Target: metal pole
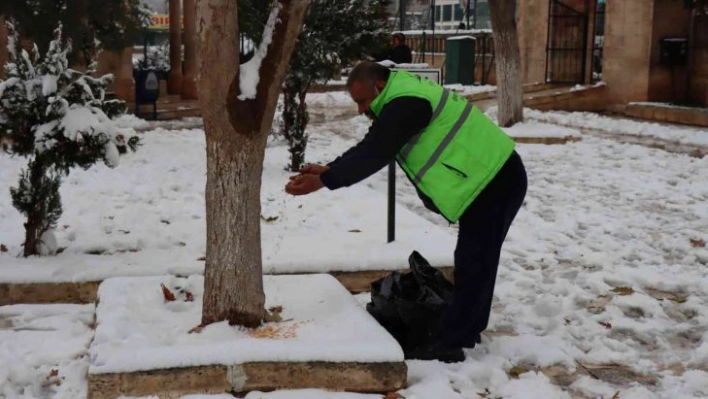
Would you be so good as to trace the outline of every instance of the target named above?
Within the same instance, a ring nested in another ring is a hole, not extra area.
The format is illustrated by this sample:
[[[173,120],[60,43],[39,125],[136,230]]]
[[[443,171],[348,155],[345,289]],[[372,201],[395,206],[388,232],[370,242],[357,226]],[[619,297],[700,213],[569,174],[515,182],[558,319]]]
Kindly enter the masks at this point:
[[[421,45],[422,53],[422,63],[425,63],[426,60],[425,60],[427,48],[427,42],[426,44],[427,39],[426,36],[426,32],[424,29],[422,32],[422,47]]]
[[[405,28],[405,1],[407,0],[399,0],[399,30],[404,32]]]
[[[147,49],[148,45],[148,34],[146,30],[144,33],[144,52],[143,65],[145,69],[147,69],[148,61],[148,53]]]
[[[396,164],[394,160],[389,164],[388,171],[388,197],[387,228],[387,242],[393,242],[395,239],[395,194]],[[399,10],[400,14],[399,27],[400,31],[405,31],[405,0],[399,0]]]
[[[433,26],[433,50],[431,56],[430,54],[430,58],[434,64],[435,62],[435,52],[436,48],[435,43],[435,0],[433,0],[431,4],[433,4],[431,6],[433,11],[432,15],[433,15],[432,21],[430,21]]]
[[[474,19],[473,28],[476,29],[477,29],[478,14],[478,0],[474,0]]]
[[[391,242],[395,240],[395,178],[396,164],[394,160],[389,164],[388,173],[388,227],[387,242]]]
[[[470,24],[470,0],[467,0],[466,5],[466,28],[467,30],[471,29]]]

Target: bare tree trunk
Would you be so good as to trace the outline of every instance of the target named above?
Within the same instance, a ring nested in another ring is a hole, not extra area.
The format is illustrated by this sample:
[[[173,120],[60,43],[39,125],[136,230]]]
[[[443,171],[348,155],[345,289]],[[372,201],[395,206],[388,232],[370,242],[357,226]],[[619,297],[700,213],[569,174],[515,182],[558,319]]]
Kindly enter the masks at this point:
[[[34,159],[29,165],[28,175],[32,196],[37,200],[37,205],[32,211],[27,214],[27,220],[24,225],[25,229],[25,237],[23,255],[25,257],[36,255],[40,255],[39,247],[41,242],[40,238],[46,230],[47,218],[45,206],[42,206],[45,201],[37,199],[39,193],[45,191],[41,184],[46,181],[44,177],[46,169],[40,160]]]
[[[265,147],[281,85],[287,71],[288,63],[301,27],[308,2],[304,0],[282,0],[271,44],[259,70],[259,80],[256,99],[237,100],[240,93],[239,70],[239,37],[237,17],[237,0],[198,0],[196,5],[199,46],[199,99],[206,132],[207,170],[206,198],[207,222],[207,245],[202,325],[225,320],[230,323],[251,327],[259,325],[265,316],[260,233],[260,187]]]
[[[518,122],[523,121],[523,92],[520,71],[520,54],[515,17],[515,0],[489,0],[489,6],[491,15],[493,36],[496,56],[496,65],[498,108],[498,122],[500,126],[507,127],[511,126]]]
[[[50,173],[46,159],[39,155],[29,162],[27,170],[23,172],[18,187],[11,190],[13,202],[28,217],[24,225],[25,229],[25,236],[23,256],[27,257],[40,254],[41,239],[44,233],[52,227],[60,217],[62,210],[59,189],[61,182],[60,177],[54,173]]]
[[[30,194],[33,198],[36,205],[32,211],[27,214],[27,220],[24,225],[25,229],[25,237],[23,255],[25,257],[41,254],[39,249],[41,242],[40,238],[47,228],[47,208],[43,205],[49,201],[39,198],[43,192],[48,192],[45,178],[46,168],[40,159],[36,158],[28,164],[28,181],[30,185]],[[45,182],[45,187],[42,186]]]

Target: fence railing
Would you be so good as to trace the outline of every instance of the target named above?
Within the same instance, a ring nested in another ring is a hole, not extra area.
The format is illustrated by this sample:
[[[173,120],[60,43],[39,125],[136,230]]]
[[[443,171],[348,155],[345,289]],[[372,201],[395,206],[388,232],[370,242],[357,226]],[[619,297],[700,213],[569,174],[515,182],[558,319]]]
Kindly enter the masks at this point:
[[[414,57],[413,61],[416,63],[427,63],[436,68],[441,68],[444,74],[446,59],[446,49],[447,39],[460,36],[470,36],[475,38],[475,61],[473,66],[475,79],[475,83],[480,84],[490,84],[495,82],[495,51],[492,34],[490,30],[455,31],[451,30],[437,31],[427,30],[425,31],[404,31],[406,38],[406,42],[414,53]]]

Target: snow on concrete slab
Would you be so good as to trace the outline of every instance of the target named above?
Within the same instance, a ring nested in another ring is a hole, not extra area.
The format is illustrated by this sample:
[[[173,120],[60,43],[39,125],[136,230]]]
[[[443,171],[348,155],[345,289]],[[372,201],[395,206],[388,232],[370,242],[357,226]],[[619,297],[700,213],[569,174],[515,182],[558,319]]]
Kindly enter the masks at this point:
[[[579,130],[572,128],[530,119],[528,116],[529,112],[536,116],[537,111],[524,109],[524,114],[527,118],[526,121],[518,123],[510,127],[502,128],[510,137],[521,137],[525,138],[536,137],[561,138],[571,137],[578,138],[583,135]],[[493,106],[484,113],[496,123],[498,118],[498,107]]]
[[[262,224],[264,273],[387,270],[408,268],[407,258],[413,250],[417,250],[435,266],[453,266],[453,254],[456,241],[455,235],[431,223],[402,206],[396,205],[396,241],[387,244],[387,196],[363,186],[356,186],[334,191],[323,190],[311,196],[289,198],[280,196],[282,180],[264,178],[262,189],[265,197],[262,214],[267,219],[278,218]],[[313,256],[301,256],[306,253]]]
[[[283,323],[266,323],[257,330],[231,326],[226,322],[216,323],[206,327],[199,333],[189,333],[201,320],[203,276],[177,278],[172,276],[112,278],[103,282],[99,289],[99,303],[96,310],[97,326],[94,340],[90,349],[90,374],[121,373],[158,369],[213,365],[231,365],[252,362],[303,362],[312,361],[335,362],[403,362],[403,354],[399,345],[356,301],[334,278],[328,275],[304,276],[264,276],[264,290],[266,294],[266,307],[282,306]],[[165,302],[160,286],[162,282],[174,292],[184,291],[192,293],[195,299],[189,303],[180,297],[174,302]]]
[[[606,116],[589,112],[571,112],[553,111],[545,112],[524,108],[524,114],[527,119],[561,125],[579,129],[583,128],[597,130],[618,136],[625,135],[660,139],[687,145],[708,146],[708,135],[705,128],[700,128],[638,121],[626,118]]]
[[[540,122],[531,121],[518,123],[511,127],[506,128],[502,128],[508,135],[515,138],[520,137],[528,138],[535,137],[564,138],[568,137],[577,138],[581,137],[582,133],[576,129]]]
[[[498,87],[491,85],[473,85],[451,84],[445,84],[444,87],[459,93],[464,96],[466,96],[480,93],[491,92],[495,91]]]
[[[90,305],[15,305],[0,307],[0,398],[40,398],[73,399],[86,397],[86,374],[88,367],[87,349],[93,334],[91,327],[94,307]]]

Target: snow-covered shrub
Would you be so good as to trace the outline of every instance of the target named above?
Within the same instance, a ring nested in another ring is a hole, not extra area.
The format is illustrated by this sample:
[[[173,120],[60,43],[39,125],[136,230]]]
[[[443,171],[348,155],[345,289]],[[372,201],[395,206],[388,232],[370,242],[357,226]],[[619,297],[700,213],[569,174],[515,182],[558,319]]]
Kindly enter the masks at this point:
[[[170,57],[169,44],[167,41],[166,43],[158,46],[149,46],[147,50],[147,57],[144,55],[136,59],[133,63],[133,68],[139,70],[153,70],[159,72],[165,77],[170,70]]]
[[[41,60],[36,43],[30,52],[23,48],[14,24],[7,22],[9,59],[5,67],[6,80],[0,82],[0,139],[8,153],[29,158],[29,163],[21,173],[18,186],[11,189],[13,205],[26,216],[24,251],[25,256],[49,252],[41,242],[53,240],[52,231],[62,212],[59,190],[62,177],[68,175],[72,167],[88,168],[100,160],[110,167],[117,167],[120,153],[136,149],[139,141],[131,129],[118,129],[111,119],[124,113],[126,107],[123,101],[106,99],[106,87],[112,82],[112,74],[95,78],[97,50],[92,62],[84,73],[69,68],[67,56],[71,49],[71,41],[62,39],[62,24],[56,29],[46,55]]]

